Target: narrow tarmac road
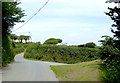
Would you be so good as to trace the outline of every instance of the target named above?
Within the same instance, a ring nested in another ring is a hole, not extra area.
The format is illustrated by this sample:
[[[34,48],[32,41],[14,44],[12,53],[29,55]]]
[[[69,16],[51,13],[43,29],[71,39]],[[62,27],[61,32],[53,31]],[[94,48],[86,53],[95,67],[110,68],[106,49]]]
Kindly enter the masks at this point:
[[[23,58],[24,54],[25,53],[22,53],[15,56],[15,62],[13,62],[6,67],[5,66],[2,70],[2,81],[59,81],[56,77],[54,73],[49,66],[52,65],[66,65],[68,64],[59,63],[51,62],[39,61],[27,60]]]

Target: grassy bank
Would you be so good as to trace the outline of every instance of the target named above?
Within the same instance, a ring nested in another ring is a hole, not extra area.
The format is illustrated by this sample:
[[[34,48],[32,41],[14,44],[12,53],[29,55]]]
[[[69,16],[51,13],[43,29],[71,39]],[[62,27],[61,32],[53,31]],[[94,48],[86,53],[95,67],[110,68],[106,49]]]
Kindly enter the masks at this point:
[[[60,81],[100,81],[99,64],[100,66],[101,62],[99,60],[95,60],[95,61],[84,62],[76,64],[69,65],[57,66],[51,66],[51,68],[55,73],[57,77]]]
[[[100,50],[93,48],[87,48],[83,47],[79,48],[79,47],[66,46],[62,46],[48,45],[32,44],[28,46],[25,53],[24,57],[30,59],[32,59],[46,61],[56,62],[72,64],[82,62],[90,61],[95,60],[99,58],[98,51]]]

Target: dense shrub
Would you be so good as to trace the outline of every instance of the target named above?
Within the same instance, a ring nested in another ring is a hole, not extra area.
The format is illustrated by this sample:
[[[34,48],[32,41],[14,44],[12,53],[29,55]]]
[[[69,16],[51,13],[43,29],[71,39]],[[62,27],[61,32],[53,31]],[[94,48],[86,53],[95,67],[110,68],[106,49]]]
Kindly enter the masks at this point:
[[[78,45],[78,47],[85,47],[85,45],[83,43],[82,45]]]
[[[94,48],[98,45],[94,44],[96,43],[90,42],[89,43],[78,45],[78,47],[83,47]]]
[[[15,47],[13,49],[14,53],[17,54],[24,52],[24,51],[28,45],[30,43],[15,43],[14,41]]]
[[[102,44],[102,47],[101,47],[99,52],[101,56],[100,57],[102,61],[103,59],[104,63],[101,67],[104,72],[104,76],[102,76],[103,80],[108,81],[115,83],[120,83],[120,50],[119,49],[115,47],[115,42],[114,38],[107,36],[102,36],[105,37],[105,40],[101,40]]]
[[[15,49],[16,47],[14,40],[13,42],[12,40],[12,45]]]
[[[2,40],[2,46],[3,44],[2,49],[2,65],[4,66],[8,64],[9,63],[14,60],[15,55],[20,53],[24,52],[25,48],[29,45],[28,44],[18,43],[11,41],[8,37],[8,39],[3,37]]]
[[[88,43],[87,44],[86,42],[85,47],[94,48],[95,48],[96,44],[92,42]]]
[[[47,45],[32,44],[28,46],[25,53],[24,57],[30,59],[44,60],[47,61],[59,62],[66,63],[76,63],[81,62],[94,60],[99,58],[98,55],[98,51],[97,49],[87,48],[81,48],[69,46],[63,46]]]
[[[108,46],[101,47],[100,53],[101,57],[101,58],[104,62],[105,63],[101,66],[104,72],[105,76],[101,77],[104,79],[102,80],[109,81],[115,83],[120,83],[120,51],[116,48],[111,47],[113,46],[106,45]]]
[[[14,59],[15,54],[13,50],[13,46],[11,41],[10,40],[10,39],[2,37],[2,65],[4,66],[9,63]]]

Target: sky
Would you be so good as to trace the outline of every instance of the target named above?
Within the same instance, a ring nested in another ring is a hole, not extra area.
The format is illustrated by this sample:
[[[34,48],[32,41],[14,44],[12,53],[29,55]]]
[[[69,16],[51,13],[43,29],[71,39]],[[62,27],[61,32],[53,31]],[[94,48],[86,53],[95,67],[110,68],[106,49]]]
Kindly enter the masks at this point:
[[[39,42],[44,43],[44,41],[50,38],[59,38],[63,40],[62,44],[67,43],[67,45],[77,45],[84,44],[89,42],[93,42],[99,45],[98,41],[100,40],[103,35],[107,35],[111,36],[113,35],[111,32],[111,26],[113,22],[108,15],[107,17],[104,12],[106,12],[109,10],[106,8],[110,7],[114,7],[116,5],[113,3],[105,3],[105,0],[50,0],[48,4],[33,18],[26,24],[22,27],[14,32],[12,32],[18,35],[29,35],[29,31],[32,38],[32,42]],[[25,16],[21,19],[26,21],[25,22],[34,14],[39,10],[39,8],[48,0],[20,0],[20,2],[23,2],[18,6],[22,8],[22,10],[26,10],[24,12],[26,16]],[[23,23],[16,23],[16,24],[12,30],[14,31],[16,29],[20,27]]]

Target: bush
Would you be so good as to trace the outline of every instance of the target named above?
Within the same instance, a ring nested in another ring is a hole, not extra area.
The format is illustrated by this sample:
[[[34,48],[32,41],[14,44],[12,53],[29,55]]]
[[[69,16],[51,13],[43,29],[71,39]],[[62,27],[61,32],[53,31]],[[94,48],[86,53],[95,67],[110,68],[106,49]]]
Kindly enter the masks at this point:
[[[9,38],[2,37],[2,66],[4,66],[12,61],[13,61],[15,54],[13,50],[12,51],[13,47],[12,42]]]
[[[13,49],[14,53],[17,54],[24,52],[24,51],[28,45],[28,43],[15,43],[14,42],[15,46]]]
[[[85,47],[85,45],[83,43],[82,45],[78,45],[78,47]]]
[[[15,49],[16,47],[14,40],[13,42],[12,40],[12,45]]]
[[[2,66],[4,66],[8,64],[9,63],[14,60],[15,55],[20,53],[24,52],[25,48],[29,45],[28,44],[18,43],[12,41],[8,38],[4,38],[3,36],[2,41]]]
[[[101,40],[100,43],[101,41],[103,46],[100,48],[99,54],[102,56],[100,56],[101,60],[105,61],[104,62],[104,63],[101,67],[104,72],[104,76],[102,76],[103,80],[112,82],[113,83],[120,83],[120,50],[119,49],[115,47],[115,42],[114,38],[107,36],[102,36],[105,37],[105,40]]]
[[[100,53],[101,56],[102,54],[101,58],[104,62],[105,63],[101,66],[104,72],[105,76],[101,77],[104,79],[102,80],[109,81],[115,83],[120,83],[120,51],[116,48],[114,48],[110,46],[104,46],[106,47],[102,47]]]
[[[96,44],[92,42],[88,43],[87,44],[86,42],[85,47],[94,48],[95,48]]]
[[[83,45],[78,45],[78,47],[82,47],[95,48],[97,45],[95,43],[91,42],[90,43],[82,44]]]
[[[65,63],[72,63],[70,64],[75,63],[89,61],[94,60],[99,58],[98,55],[99,57],[98,52],[100,50],[89,48],[81,48],[69,46],[59,46],[51,45],[53,46],[49,45],[42,45],[36,44],[32,44],[28,46],[25,53],[24,57],[30,59],[34,59],[48,61],[58,62]]]

